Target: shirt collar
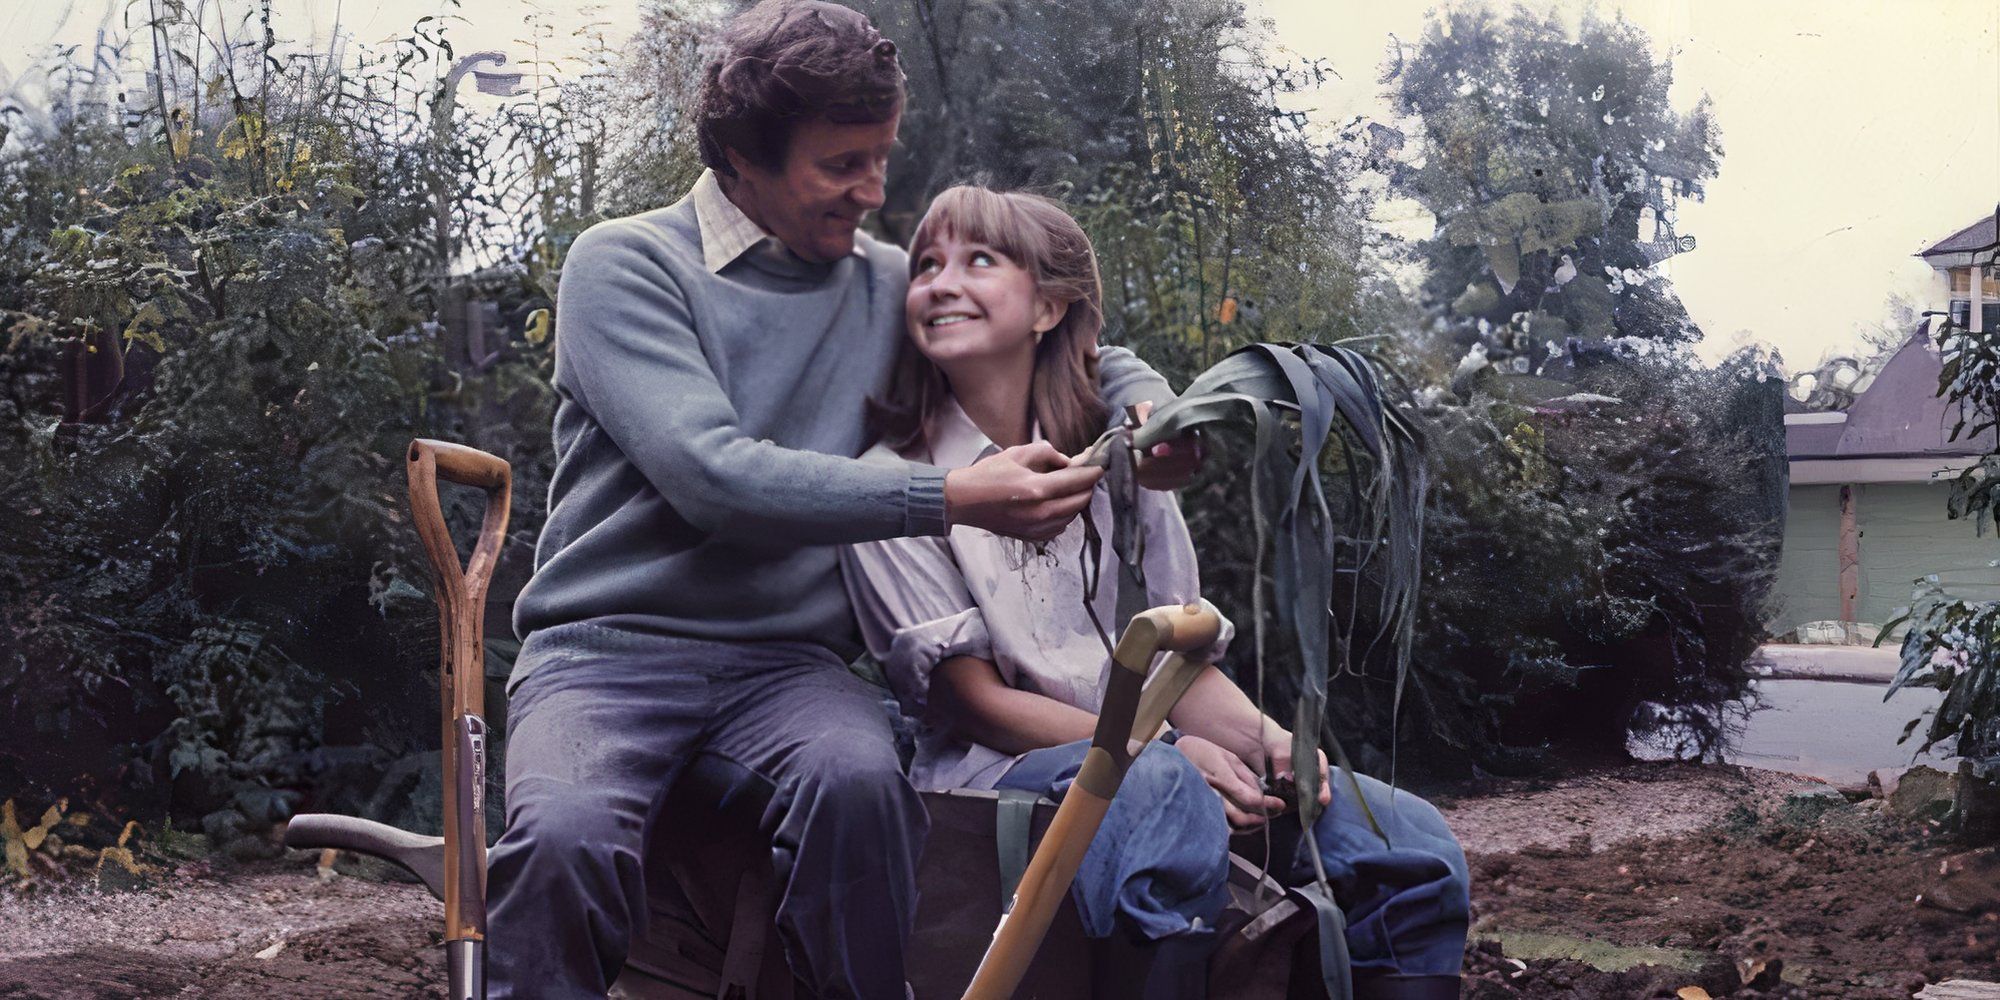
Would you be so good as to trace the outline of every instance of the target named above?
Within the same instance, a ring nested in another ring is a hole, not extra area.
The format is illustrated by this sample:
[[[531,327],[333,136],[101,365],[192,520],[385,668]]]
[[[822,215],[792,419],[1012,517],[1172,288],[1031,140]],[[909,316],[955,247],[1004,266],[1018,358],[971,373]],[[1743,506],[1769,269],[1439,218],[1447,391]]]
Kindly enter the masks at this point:
[[[717,273],[750,250],[768,241],[775,247],[779,242],[754,222],[726,195],[713,169],[705,169],[687,196],[693,203],[698,226],[705,266],[710,273]],[[864,256],[858,232],[852,254]]]
[[[989,438],[964,411],[955,398],[948,395],[939,413],[930,446],[932,464],[948,469],[968,466],[1002,449]],[[1045,440],[1038,422],[1031,423],[1030,442]]]

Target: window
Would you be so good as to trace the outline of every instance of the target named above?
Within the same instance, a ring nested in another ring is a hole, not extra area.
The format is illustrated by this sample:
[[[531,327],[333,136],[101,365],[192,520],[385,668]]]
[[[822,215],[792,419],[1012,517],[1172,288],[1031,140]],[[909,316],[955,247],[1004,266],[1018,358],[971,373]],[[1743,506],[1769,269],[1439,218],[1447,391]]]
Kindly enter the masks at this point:
[[[1970,277],[1972,269],[1967,267],[1950,268],[1950,294],[1952,299],[1969,301],[1971,285]],[[2000,275],[1996,275],[1996,269],[1989,265],[1981,269],[1984,273],[1982,283],[1982,300],[1988,302],[2000,301]]]

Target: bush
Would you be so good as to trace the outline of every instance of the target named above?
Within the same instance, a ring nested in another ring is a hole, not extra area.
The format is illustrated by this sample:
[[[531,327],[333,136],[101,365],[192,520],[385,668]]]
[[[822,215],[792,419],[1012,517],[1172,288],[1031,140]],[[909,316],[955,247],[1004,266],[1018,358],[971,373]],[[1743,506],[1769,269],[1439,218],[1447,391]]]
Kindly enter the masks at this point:
[[[408,527],[400,456],[413,435],[452,437],[516,459],[515,565],[523,566],[540,522],[548,462],[548,348],[511,336],[500,357],[473,364],[430,323],[441,263],[460,247],[436,242],[431,179],[477,166],[477,150],[441,145],[408,109],[450,49],[420,34],[342,74],[285,53],[246,24],[216,36],[172,6],[160,28],[162,63],[202,49],[204,77],[133,94],[123,119],[90,99],[57,108],[42,127],[15,130],[0,161],[0,304],[11,334],[0,360],[0,463],[12,470],[0,493],[21,520],[0,538],[0,733],[0,784],[42,798],[77,792],[147,815],[170,815],[222,841],[251,838],[313,796],[355,809],[384,765],[436,739],[436,627],[415,535]],[[528,270],[512,268],[482,281],[505,315],[541,293]],[[478,522],[463,497],[446,498],[460,538]],[[457,206],[470,243],[486,238],[473,209]],[[470,126],[475,148],[507,123]],[[83,65],[58,59],[46,72],[76,76]]]
[[[1934,687],[1945,694],[1926,727],[1921,717],[1911,720],[1902,737],[1906,740],[1922,725],[1924,751],[1944,740],[1955,740],[1955,753],[1988,768],[2000,760],[2000,649],[2000,602],[1966,601],[1949,595],[1934,576],[1916,582],[1910,613],[1884,630],[1906,621],[1909,627],[1900,649],[1901,666],[1889,693],[1909,685]],[[1935,331],[1944,359],[1937,393],[1957,407],[1958,415],[1951,437],[1974,437],[1993,427],[2000,412],[2000,331],[1973,332],[1947,319]],[[1972,520],[1974,537],[1985,533],[2000,511],[2000,450],[1986,454],[1955,477],[1947,506],[1950,518]]]

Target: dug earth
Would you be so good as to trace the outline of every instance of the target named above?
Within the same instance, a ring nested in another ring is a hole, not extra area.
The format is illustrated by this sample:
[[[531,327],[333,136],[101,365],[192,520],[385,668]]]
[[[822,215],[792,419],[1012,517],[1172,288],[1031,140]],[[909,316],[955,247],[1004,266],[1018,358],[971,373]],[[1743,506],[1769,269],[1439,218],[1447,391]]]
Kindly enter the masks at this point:
[[[1603,998],[1890,998],[1982,995],[1938,983],[1993,979],[2000,968],[2000,854],[1945,838],[1932,804],[1905,790],[1895,806],[1861,788],[1838,790],[1809,778],[1729,765],[1638,763],[1602,767],[1556,780],[1498,783],[1442,800],[1446,815],[1467,847],[1473,868],[1475,929],[1467,957],[1465,996],[1473,1000]],[[87,871],[46,875],[31,884],[0,884],[0,997],[69,1000],[140,997],[297,998],[444,996],[439,907],[422,889],[348,859],[323,869],[316,854],[250,864],[146,855],[148,875],[110,878]]]

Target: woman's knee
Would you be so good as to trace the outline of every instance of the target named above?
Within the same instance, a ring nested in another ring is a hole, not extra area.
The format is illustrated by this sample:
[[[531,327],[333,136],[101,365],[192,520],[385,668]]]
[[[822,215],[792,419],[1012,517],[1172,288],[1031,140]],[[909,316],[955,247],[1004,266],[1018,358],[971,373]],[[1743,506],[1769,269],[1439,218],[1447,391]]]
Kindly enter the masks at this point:
[[[1314,830],[1328,864],[1372,864],[1392,858],[1397,866],[1423,870],[1448,893],[1464,899],[1470,889],[1465,853],[1439,810],[1428,800],[1365,775],[1355,774],[1351,785],[1345,775],[1336,772],[1331,776],[1335,805],[1321,816]],[[1418,857],[1432,859],[1417,865]]]
[[[1404,842],[1425,849],[1439,857],[1451,869],[1451,880],[1458,888],[1460,895],[1464,895],[1469,889],[1468,866],[1462,846],[1439,810],[1431,802],[1410,792],[1397,789],[1392,807]]]
[[[1125,779],[1128,784],[1135,783],[1149,787],[1176,788],[1192,781],[1195,785],[1205,787],[1205,781],[1197,767],[1177,749],[1167,744],[1155,741],[1146,745],[1140,754],[1134,758]]]
[[[1134,759],[1121,786],[1119,797],[1145,803],[1147,811],[1162,810],[1172,812],[1190,837],[1205,837],[1220,844],[1226,843],[1228,836],[1227,822],[1219,801],[1197,766],[1173,746],[1154,742]]]
[[[1405,789],[1397,788],[1364,774],[1354,774],[1354,781],[1369,812],[1393,838],[1397,834],[1456,845],[1456,839],[1440,811],[1426,799]],[[1337,772],[1330,775],[1336,799],[1350,792],[1345,776]]]

